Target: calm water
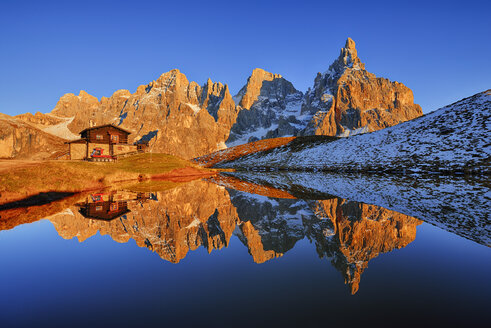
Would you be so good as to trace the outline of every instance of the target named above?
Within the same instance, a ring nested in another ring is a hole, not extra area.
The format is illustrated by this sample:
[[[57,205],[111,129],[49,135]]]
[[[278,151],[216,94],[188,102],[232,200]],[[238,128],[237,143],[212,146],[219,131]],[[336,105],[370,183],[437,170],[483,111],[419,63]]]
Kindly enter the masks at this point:
[[[262,174],[238,175],[190,182],[162,192],[135,192],[120,190],[72,196],[41,206],[0,210],[0,327],[61,326],[65,327],[154,326],[215,327],[255,326],[347,327],[376,324],[380,326],[483,325],[490,321],[491,264],[489,208],[490,192],[486,185],[462,180],[442,180],[425,184],[426,188],[414,181],[372,177],[335,177],[318,174],[286,175]]]

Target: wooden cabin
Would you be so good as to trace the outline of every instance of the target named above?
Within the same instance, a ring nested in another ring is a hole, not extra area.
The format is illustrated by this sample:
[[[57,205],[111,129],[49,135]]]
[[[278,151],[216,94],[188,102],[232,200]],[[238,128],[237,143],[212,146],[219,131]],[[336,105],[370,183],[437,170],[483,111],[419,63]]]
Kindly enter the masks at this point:
[[[130,212],[131,212],[128,207],[128,203],[136,201],[142,203],[150,199],[150,195],[145,193],[139,193],[124,191],[114,191],[109,193],[101,192],[95,193],[88,195],[85,201],[80,203],[75,204],[79,209],[79,213],[86,218],[109,221],[116,219]]]
[[[120,217],[125,214],[129,213],[130,211],[128,208],[126,201],[102,201],[100,202],[87,203],[79,206],[79,213],[86,218],[101,220],[110,221]]]
[[[69,148],[69,158],[73,160],[109,161],[113,160],[120,156],[128,154],[137,153],[138,151],[137,145],[132,144],[128,144],[128,137],[131,133],[126,130],[111,124],[110,124],[88,128],[80,132],[81,138],[79,139],[68,142]]]

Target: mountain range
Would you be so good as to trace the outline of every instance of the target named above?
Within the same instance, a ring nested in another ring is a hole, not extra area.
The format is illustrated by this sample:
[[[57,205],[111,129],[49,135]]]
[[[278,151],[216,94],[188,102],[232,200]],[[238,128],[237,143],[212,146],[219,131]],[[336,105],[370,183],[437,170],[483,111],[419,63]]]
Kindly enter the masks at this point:
[[[232,146],[266,138],[309,135],[347,136],[379,130],[421,116],[421,107],[414,103],[413,92],[401,83],[378,77],[366,70],[358,55],[354,40],[348,38],[338,57],[324,73],[318,73],[311,88],[304,94],[280,75],[267,72],[259,68],[254,69],[243,88],[233,97],[227,85],[209,80],[203,85],[189,81],[183,73],[176,69],[163,74],[156,80],[144,85],[140,85],[134,93],[127,90],[117,90],[112,96],[99,99],[83,91],[78,94],[64,94],[50,113],[23,114],[13,117],[2,114],[0,118],[0,158],[56,158],[66,150],[64,142],[78,138],[79,131],[95,125],[114,124],[130,131],[130,142],[149,141],[150,151],[168,153],[190,159]]]

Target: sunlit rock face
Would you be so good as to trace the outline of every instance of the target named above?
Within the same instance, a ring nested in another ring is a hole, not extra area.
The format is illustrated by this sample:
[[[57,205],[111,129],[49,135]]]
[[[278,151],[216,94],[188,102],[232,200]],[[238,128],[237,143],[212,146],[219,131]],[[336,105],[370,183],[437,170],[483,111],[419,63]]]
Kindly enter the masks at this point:
[[[202,88],[196,82],[188,82],[185,75],[176,70],[163,74],[160,78],[146,86],[140,86],[135,94],[130,97],[126,105],[121,111],[122,125],[135,133],[134,138],[141,139],[156,133],[155,138],[151,139],[150,146],[151,151],[168,153],[186,158],[191,158],[209,153],[225,147],[225,142],[230,132],[230,128],[236,119],[236,108],[227,85],[208,80]]]
[[[392,82],[384,78],[379,78],[365,70],[365,66],[361,61],[358,56],[354,41],[348,37],[345,47],[341,49],[340,55],[333,63],[326,72],[318,74],[314,81],[314,86],[306,94],[302,109],[303,114],[311,113],[313,117],[303,134],[308,135],[331,135],[346,136],[359,133],[371,132],[409,120],[422,115],[421,107],[414,103],[413,92],[401,83],[397,82]]]
[[[61,98],[51,114],[55,116],[73,119],[68,127],[71,132],[76,133],[91,126],[111,123],[123,127],[131,132],[130,141],[150,140],[150,151],[167,153],[187,158],[191,158],[209,153],[224,148],[232,126],[235,122],[237,114],[235,105],[227,85],[209,80],[201,87],[195,82],[189,82],[184,74],[176,69],[161,75],[158,79],[147,84],[139,86],[134,94],[126,90],[118,90],[109,98],[103,97],[100,101],[82,90],[79,95],[67,94]]]
[[[66,140],[55,135],[45,132],[32,123],[28,123],[20,119],[0,114],[0,158],[36,159],[52,158],[59,154],[63,153],[67,148],[64,143]]]

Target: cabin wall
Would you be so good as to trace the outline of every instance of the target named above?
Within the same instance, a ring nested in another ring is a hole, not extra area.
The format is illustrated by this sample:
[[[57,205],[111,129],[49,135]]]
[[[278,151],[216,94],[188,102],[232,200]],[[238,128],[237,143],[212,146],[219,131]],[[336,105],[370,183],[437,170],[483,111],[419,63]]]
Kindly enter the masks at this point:
[[[117,144],[113,145],[113,154],[116,155],[133,152],[136,152],[137,150],[137,146],[135,145],[120,144]]]
[[[116,202],[104,201],[102,202],[98,202],[87,204],[81,207],[80,212],[84,217],[89,218],[105,220],[112,220],[130,211],[128,209],[127,202]]]
[[[104,127],[92,129],[85,132],[82,136],[83,137],[85,136],[90,142],[95,143],[114,143],[114,141],[111,141],[111,135],[117,135],[119,140],[115,143],[120,143],[124,144],[128,143],[128,134],[118,129],[108,126],[110,127]]]
[[[95,148],[100,148],[103,150],[102,153],[103,156],[110,156],[110,146],[109,144],[99,143],[89,143],[88,148],[88,154],[90,159],[92,157],[91,154]]]
[[[87,147],[86,143],[71,143],[69,145],[70,159],[73,160],[80,160],[85,158],[86,156],[86,147]]]

